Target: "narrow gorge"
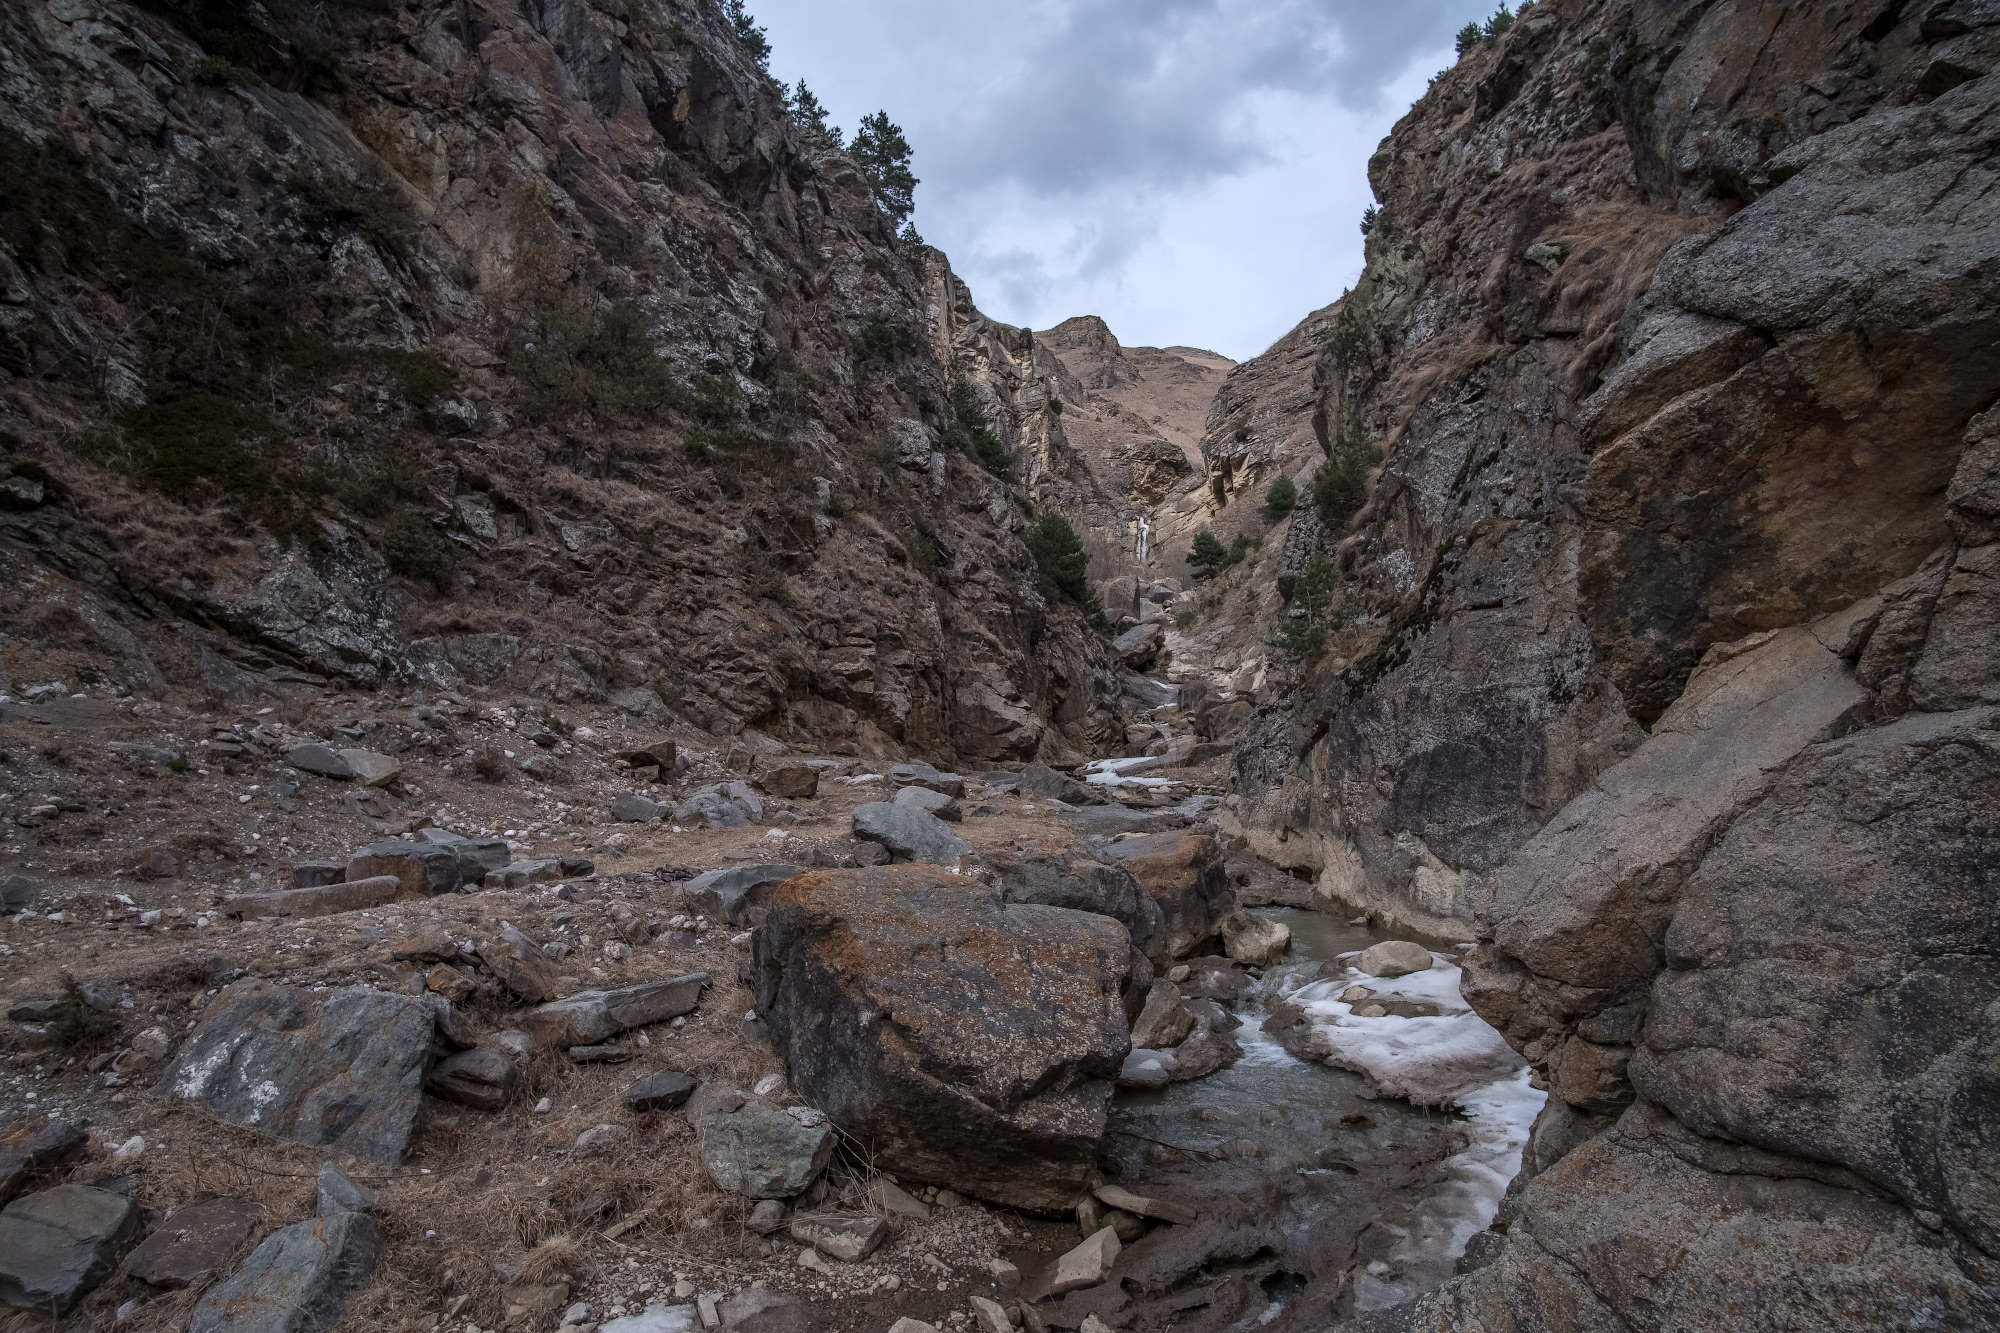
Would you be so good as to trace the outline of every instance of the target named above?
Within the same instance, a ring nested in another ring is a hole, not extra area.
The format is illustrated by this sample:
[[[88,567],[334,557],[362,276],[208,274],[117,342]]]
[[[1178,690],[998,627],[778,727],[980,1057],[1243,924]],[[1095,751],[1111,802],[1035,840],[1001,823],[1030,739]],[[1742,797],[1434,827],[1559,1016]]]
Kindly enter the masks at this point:
[[[885,191],[879,166],[768,74],[769,47],[740,4],[678,0],[18,0],[0,17],[0,1185],[0,1331],[547,1333],[1636,1333],[2000,1328],[2000,6],[1985,0],[1540,0],[1476,26],[1370,158],[1365,264],[1353,286],[1252,359],[1126,344],[1094,314],[1033,331],[999,322]]]

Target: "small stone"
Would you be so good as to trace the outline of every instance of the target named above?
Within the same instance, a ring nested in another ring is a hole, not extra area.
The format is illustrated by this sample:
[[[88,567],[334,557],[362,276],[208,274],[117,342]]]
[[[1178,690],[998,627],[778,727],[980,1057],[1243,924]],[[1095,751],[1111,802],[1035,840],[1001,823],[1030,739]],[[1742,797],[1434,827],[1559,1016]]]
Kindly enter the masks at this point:
[[[781,766],[765,770],[755,775],[754,784],[764,793],[784,799],[808,799],[816,796],[819,777],[815,770],[803,764]]]
[[[900,1216],[916,1220],[928,1218],[930,1211],[928,1206],[904,1190],[895,1182],[883,1177],[879,1177],[870,1184],[866,1194],[866,1199],[872,1207]]]
[[[696,1303],[698,1316],[704,1329],[716,1329],[721,1321],[717,1308],[718,1298],[715,1293],[704,1293],[697,1296]]]
[[[941,792],[918,786],[911,786],[898,791],[891,802],[895,805],[916,808],[948,822],[963,822],[963,812],[957,800]]]
[[[650,1305],[639,1314],[610,1320],[599,1326],[598,1333],[696,1333],[700,1328],[699,1316],[694,1305]]]
[[[746,1224],[747,1228],[757,1235],[768,1235],[785,1228],[789,1218],[789,1208],[783,1201],[775,1199],[764,1199],[758,1201],[752,1209]]]
[[[608,1151],[630,1138],[630,1130],[624,1126],[606,1123],[598,1125],[581,1133],[573,1145],[577,1151],[592,1155]]]
[[[340,1213],[366,1211],[375,1204],[374,1192],[352,1180],[333,1162],[323,1164],[317,1180],[317,1216],[326,1217]]]
[[[890,1327],[887,1333],[940,1333],[934,1325],[909,1317],[900,1317]]]
[[[729,1333],[805,1333],[809,1323],[805,1306],[795,1296],[759,1286],[752,1286],[722,1302],[719,1311],[723,1327]]]
[[[541,1003],[553,999],[556,992],[552,970],[548,959],[537,945],[509,923],[503,921],[497,939],[480,941],[477,948],[478,956],[508,990],[525,1003]]]
[[[1103,1282],[1121,1252],[1122,1247],[1114,1231],[1106,1225],[1060,1258],[1048,1291],[1053,1296],[1098,1285]]]
[[[1196,1211],[1183,1205],[1140,1195],[1116,1185],[1107,1184],[1096,1188],[1094,1192],[1095,1197],[1111,1207],[1142,1217],[1147,1217],[1182,1225],[1192,1224],[1197,1218]]]
[[[790,1228],[792,1238],[811,1246],[824,1256],[847,1263],[855,1263],[867,1257],[888,1237],[889,1225],[885,1219],[873,1215],[793,1217]]]
[[[1226,953],[1232,959],[1254,967],[1269,967],[1276,964],[1289,946],[1291,935],[1289,928],[1278,922],[1240,910],[1231,914],[1222,921],[1221,927]]]
[[[565,1053],[570,1060],[577,1063],[620,1063],[634,1058],[636,1053],[633,1049],[615,1043],[568,1047]]]
[[[453,1003],[464,1003],[476,993],[477,983],[471,978],[448,964],[440,963],[433,967],[426,977],[426,988]]]
[[[1386,941],[1370,947],[1353,960],[1353,966],[1364,974],[1382,978],[1392,978],[1431,969],[1435,963],[1430,951],[1420,944],[1408,941]]]
[[[987,1298],[975,1295],[970,1298],[978,1333],[1013,1333],[1013,1326],[1003,1306]]]
[[[622,1100],[627,1109],[637,1113],[656,1110],[674,1110],[684,1105],[697,1086],[696,1080],[685,1074],[675,1071],[665,1071],[647,1076],[628,1088],[622,1096]]]

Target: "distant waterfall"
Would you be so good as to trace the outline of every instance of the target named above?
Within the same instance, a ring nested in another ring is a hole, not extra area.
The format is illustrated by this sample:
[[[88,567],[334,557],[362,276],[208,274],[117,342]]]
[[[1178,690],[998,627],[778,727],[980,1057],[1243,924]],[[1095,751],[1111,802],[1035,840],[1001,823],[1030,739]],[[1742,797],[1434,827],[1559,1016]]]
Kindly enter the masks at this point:
[[[1141,516],[1138,520],[1139,526],[1139,532],[1136,555],[1139,562],[1143,565],[1147,558],[1150,528],[1148,520]]]

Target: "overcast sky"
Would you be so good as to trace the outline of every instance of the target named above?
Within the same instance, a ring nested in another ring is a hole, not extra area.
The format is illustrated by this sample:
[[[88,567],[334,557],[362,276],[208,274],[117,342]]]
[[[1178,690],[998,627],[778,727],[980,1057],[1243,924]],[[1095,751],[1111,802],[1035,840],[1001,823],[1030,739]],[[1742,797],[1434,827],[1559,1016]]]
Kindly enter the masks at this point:
[[[773,45],[772,73],[789,84],[803,76],[849,134],[862,113],[885,108],[914,144],[918,230],[947,253],[986,314],[1040,329],[1076,314],[1100,314],[1127,345],[1201,345],[1240,360],[1254,355],[1353,281],[1362,263],[1358,218],[1371,199],[1364,166],[1375,146],[1435,72],[1452,62],[1452,36],[1464,22],[1490,14],[1493,0],[991,0],[748,0]]]

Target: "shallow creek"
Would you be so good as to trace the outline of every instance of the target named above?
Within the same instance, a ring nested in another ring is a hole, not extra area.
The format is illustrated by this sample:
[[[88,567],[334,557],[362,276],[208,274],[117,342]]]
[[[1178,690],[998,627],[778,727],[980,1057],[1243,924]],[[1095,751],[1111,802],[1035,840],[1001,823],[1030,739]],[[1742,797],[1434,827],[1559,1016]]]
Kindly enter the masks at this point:
[[[1490,1224],[1541,1100],[1500,1040],[1457,999],[1458,969],[1442,954],[1431,972],[1390,981],[1370,979],[1327,964],[1388,937],[1308,909],[1269,907],[1254,912],[1289,926],[1293,941],[1284,959],[1244,991],[1232,1005],[1242,1057],[1210,1076],[1157,1089],[1120,1091],[1113,1105],[1106,1157],[1121,1185],[1195,1206],[1202,1216],[1194,1226],[1156,1228],[1129,1246],[1119,1288],[1070,1296],[1062,1325],[1074,1327],[1087,1313],[1118,1314],[1134,1329],[1317,1329],[1334,1318],[1398,1303],[1447,1277],[1470,1236]],[[1337,998],[1357,982],[1380,994],[1437,1002],[1436,1017],[1368,1018]],[[1430,1107],[1383,1094],[1412,1070]],[[1366,1073],[1300,1057],[1295,1051],[1355,1065]],[[1465,1091],[1440,1097],[1440,1086]]]

